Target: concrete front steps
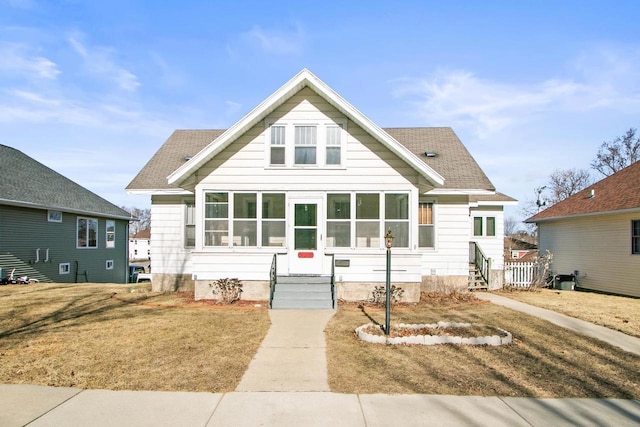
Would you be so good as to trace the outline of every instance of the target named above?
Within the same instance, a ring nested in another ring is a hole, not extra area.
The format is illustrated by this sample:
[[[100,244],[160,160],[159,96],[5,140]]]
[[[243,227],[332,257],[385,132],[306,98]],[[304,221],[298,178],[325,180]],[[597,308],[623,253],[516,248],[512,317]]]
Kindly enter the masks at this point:
[[[273,298],[271,305],[271,309],[331,309],[335,308],[335,302],[332,295],[331,288],[331,276],[299,276],[278,276],[276,282]]]

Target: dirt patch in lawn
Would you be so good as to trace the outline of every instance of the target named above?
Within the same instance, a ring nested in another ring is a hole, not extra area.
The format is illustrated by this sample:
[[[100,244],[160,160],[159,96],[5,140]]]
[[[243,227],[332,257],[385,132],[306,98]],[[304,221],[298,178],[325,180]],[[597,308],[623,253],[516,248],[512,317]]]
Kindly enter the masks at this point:
[[[226,392],[234,390],[270,326],[266,304],[256,308],[254,301],[226,307],[198,302],[184,293],[151,293],[148,284],[128,285],[88,284],[39,284],[22,286],[16,285],[0,287],[0,383],[23,383],[85,388],[121,390],[169,390]]]
[[[383,324],[385,316],[384,307],[349,303],[341,303],[336,314],[327,327],[326,332],[329,381],[332,391],[346,393],[416,393],[462,395],[539,397],[557,398],[580,397],[610,397],[636,399],[640,398],[640,358],[599,341],[555,326],[542,320],[491,304],[479,303],[472,298],[466,301],[448,300],[444,297],[432,298],[425,294],[419,304],[392,306],[391,323],[434,323],[441,321],[476,323],[506,329],[514,335],[512,344],[497,347],[446,345],[433,346],[385,345],[372,344],[359,340],[354,333],[355,328],[370,322]]]
[[[580,291],[563,291],[547,289],[539,289],[530,291],[516,290],[499,292],[499,294],[516,300],[561,313],[619,331],[640,338],[640,298],[635,298]]]

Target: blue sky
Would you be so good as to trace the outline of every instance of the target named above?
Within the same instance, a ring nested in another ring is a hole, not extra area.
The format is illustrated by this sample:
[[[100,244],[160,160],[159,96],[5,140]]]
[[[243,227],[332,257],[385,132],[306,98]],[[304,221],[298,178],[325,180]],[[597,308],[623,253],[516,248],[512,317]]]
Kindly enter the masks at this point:
[[[175,129],[228,128],[305,66],[381,127],[451,126],[499,190],[525,203],[534,199],[534,189],[545,184],[554,169],[588,168],[600,144],[640,125],[640,1],[473,1],[461,2],[421,1],[270,2],[256,1],[88,1],[0,0],[0,142],[18,149],[118,205],[150,207],[149,197],[127,195],[124,188]],[[509,208],[508,215],[520,218],[519,208]]]

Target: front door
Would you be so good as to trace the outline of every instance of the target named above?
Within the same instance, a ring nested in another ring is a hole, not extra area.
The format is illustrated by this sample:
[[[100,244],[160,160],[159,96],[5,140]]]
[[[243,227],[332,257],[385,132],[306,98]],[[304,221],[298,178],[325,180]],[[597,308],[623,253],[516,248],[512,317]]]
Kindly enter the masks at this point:
[[[290,198],[290,232],[289,234],[291,241],[288,247],[293,249],[289,251],[289,274],[306,274],[313,275],[322,273],[323,256],[322,225],[321,215],[322,199],[304,198]]]

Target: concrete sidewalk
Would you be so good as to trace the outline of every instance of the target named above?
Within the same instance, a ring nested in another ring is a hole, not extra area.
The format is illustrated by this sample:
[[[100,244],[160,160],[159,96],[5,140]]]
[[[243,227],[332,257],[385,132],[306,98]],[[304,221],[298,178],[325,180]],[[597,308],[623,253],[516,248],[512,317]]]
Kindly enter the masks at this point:
[[[327,376],[326,349],[324,330],[331,317],[335,314],[335,310],[269,310],[271,327],[235,391],[241,392],[252,391],[330,391]]]
[[[537,317],[544,319],[558,326],[566,328],[587,336],[601,340],[628,352],[640,355],[640,339],[629,335],[562,314],[549,310],[524,303],[505,297],[490,293],[483,293],[479,292],[475,294],[478,298],[491,301],[494,304],[499,305]]]
[[[636,426],[640,424],[640,402],[616,399],[545,399],[420,395],[354,395],[325,392],[235,392],[223,394],[205,393],[91,390],[23,385],[0,385],[0,425],[5,427],[22,426],[93,426],[98,427],[155,426],[258,426],[353,426],[357,427],[396,426],[576,426]]]

